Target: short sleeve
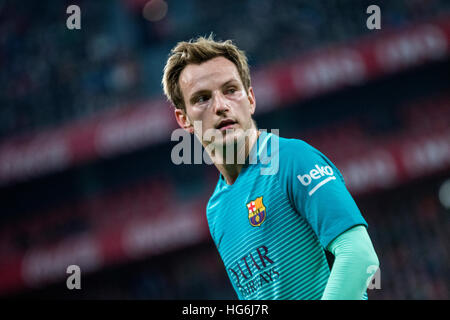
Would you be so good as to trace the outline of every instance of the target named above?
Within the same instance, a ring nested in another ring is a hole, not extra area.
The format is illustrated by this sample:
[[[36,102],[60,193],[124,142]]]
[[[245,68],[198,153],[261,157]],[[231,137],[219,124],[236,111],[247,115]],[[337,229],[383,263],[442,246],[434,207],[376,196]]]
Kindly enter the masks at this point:
[[[278,173],[281,187],[286,193],[294,209],[306,219],[316,234],[322,246],[326,248],[330,242],[342,233],[354,226],[359,225],[368,226],[355,202],[345,185],[344,179],[339,171],[330,160],[319,151],[303,141],[294,139],[285,139],[280,144],[279,156],[280,168]]]

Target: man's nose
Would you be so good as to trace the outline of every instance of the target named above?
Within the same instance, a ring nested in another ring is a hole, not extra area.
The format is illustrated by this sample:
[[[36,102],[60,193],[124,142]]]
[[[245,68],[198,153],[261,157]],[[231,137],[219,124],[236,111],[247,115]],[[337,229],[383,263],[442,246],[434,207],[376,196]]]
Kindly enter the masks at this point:
[[[220,92],[218,93],[216,93],[213,97],[213,110],[216,114],[220,114],[224,112],[229,110],[229,107],[226,99],[222,93]]]

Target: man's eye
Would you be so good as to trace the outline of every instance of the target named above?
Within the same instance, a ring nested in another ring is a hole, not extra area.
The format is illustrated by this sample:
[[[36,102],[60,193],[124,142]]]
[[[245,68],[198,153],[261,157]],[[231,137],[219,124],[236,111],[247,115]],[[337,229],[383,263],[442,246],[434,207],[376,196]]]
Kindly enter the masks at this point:
[[[196,103],[200,103],[204,102],[208,100],[208,97],[204,96],[200,96],[196,98]]]
[[[236,88],[229,88],[228,90],[227,88],[227,93],[233,94],[234,93],[237,91]]]

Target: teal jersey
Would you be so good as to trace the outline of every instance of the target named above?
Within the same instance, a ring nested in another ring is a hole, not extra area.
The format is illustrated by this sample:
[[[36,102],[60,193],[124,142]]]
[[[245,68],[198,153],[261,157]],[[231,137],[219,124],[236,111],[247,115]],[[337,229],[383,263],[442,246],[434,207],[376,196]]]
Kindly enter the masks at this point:
[[[352,197],[346,188],[342,175],[329,159],[316,149],[301,140],[284,138],[262,131],[234,185],[228,185],[221,174],[207,206],[207,219],[211,235],[221,257],[230,279],[239,299],[275,300],[280,299],[321,299],[330,274],[330,270],[324,250],[332,240],[355,225],[367,225]]]

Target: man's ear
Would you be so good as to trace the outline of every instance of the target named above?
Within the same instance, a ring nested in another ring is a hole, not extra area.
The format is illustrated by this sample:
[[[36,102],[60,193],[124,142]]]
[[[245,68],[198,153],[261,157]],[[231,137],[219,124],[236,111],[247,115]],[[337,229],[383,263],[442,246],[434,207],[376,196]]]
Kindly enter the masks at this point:
[[[194,132],[194,128],[185,111],[181,109],[177,108],[175,108],[174,112],[176,120],[179,126],[184,129],[190,133],[192,133]]]
[[[250,87],[247,94],[249,102],[250,102],[250,111],[252,115],[255,113],[256,103],[254,92],[252,87]]]

